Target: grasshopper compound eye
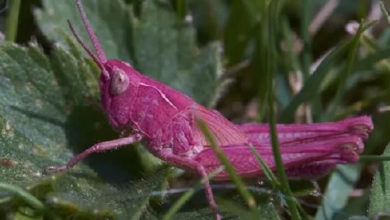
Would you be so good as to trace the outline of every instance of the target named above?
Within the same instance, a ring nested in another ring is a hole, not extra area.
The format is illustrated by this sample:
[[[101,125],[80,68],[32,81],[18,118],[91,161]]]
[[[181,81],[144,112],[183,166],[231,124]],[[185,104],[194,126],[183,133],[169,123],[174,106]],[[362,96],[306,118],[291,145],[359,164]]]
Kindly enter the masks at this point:
[[[118,68],[114,68],[112,73],[111,76],[112,77],[110,87],[110,91],[111,95],[119,95],[126,91],[129,85],[129,79],[127,74],[122,70]]]

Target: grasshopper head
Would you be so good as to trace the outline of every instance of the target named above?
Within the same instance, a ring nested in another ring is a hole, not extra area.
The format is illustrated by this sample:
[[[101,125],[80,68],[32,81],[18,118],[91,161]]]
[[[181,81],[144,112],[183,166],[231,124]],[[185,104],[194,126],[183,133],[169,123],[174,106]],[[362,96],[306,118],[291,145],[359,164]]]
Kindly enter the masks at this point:
[[[127,126],[130,120],[130,113],[132,105],[132,100],[135,99],[137,83],[139,82],[139,73],[134,69],[129,64],[119,60],[109,60],[103,64],[104,70],[105,74],[102,74],[100,80],[100,88],[102,104],[113,127],[119,129],[123,127]]]
[[[76,3],[79,10],[84,25],[88,33],[90,39],[96,52],[96,56],[92,51],[77,33],[71,22],[68,21],[71,30],[76,39],[94,61],[98,65],[101,70],[100,85],[100,89],[103,108],[105,109],[110,121],[114,128],[120,128],[124,126],[129,122],[128,113],[130,105],[129,101],[131,87],[130,78],[132,74],[137,72],[128,64],[124,62],[116,60],[107,60],[106,56],[88,20],[82,4],[80,0],[76,0]],[[136,83],[138,77],[132,77],[133,83]]]

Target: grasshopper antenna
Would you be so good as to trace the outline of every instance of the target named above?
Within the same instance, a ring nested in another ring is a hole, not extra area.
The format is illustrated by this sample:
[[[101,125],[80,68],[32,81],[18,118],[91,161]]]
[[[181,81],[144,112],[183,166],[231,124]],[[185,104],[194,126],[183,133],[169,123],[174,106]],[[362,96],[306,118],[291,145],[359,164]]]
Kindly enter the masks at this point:
[[[81,38],[77,32],[76,31],[73,25],[70,20],[67,20],[68,23],[71,31],[72,33],[75,37],[78,42],[84,49],[93,60],[100,65],[101,63],[100,61],[91,50],[87,45]]]
[[[87,19],[86,14],[82,5],[81,0],[77,0],[77,2],[76,3],[79,9],[84,25],[88,32],[90,38],[92,42],[97,53],[97,57],[82,39],[75,29],[72,23],[68,20],[68,23],[72,33],[75,37],[78,42],[84,49],[88,54],[100,68],[102,71],[103,76],[108,79],[109,75],[106,70],[103,64],[107,61],[107,59],[95,34]]]
[[[107,78],[109,78],[109,74],[106,71],[103,64],[98,57],[96,57],[94,53],[92,51],[87,45],[81,38],[79,34],[76,31],[74,27],[70,21],[69,19],[68,22],[71,31],[74,36],[78,42],[84,49],[88,54],[100,68],[102,70],[102,74]]]
[[[82,19],[84,25],[87,30],[89,36],[97,53],[97,56],[99,60],[101,63],[105,63],[107,60],[106,56],[90,24],[87,18],[85,11],[81,2],[81,0],[77,0],[76,3],[81,15]]]

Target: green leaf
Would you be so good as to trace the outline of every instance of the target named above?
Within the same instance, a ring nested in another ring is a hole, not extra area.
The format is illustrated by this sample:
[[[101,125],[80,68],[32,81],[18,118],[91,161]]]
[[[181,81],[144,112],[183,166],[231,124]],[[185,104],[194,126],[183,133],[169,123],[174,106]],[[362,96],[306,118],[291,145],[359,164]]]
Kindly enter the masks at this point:
[[[372,187],[368,212],[370,218],[378,218],[376,217],[382,215],[386,212],[388,216],[390,212],[390,175],[389,171],[390,167],[390,161],[380,162],[378,170],[374,178]],[[390,154],[390,144],[388,144],[382,156],[386,156]]]
[[[48,71],[49,65],[42,52],[37,52],[37,48],[29,50],[9,44],[3,44],[0,53],[1,59],[0,69],[2,73],[0,77],[2,94],[0,102],[1,102],[0,113],[11,127],[18,132],[23,133],[27,138],[40,145],[54,145],[65,142],[65,136],[60,131],[60,124],[63,124],[65,120],[65,104],[54,76]],[[53,119],[58,126],[51,126],[43,120],[32,117],[37,115],[44,110],[45,112],[42,116],[48,120]],[[30,128],[25,125],[32,125]]]
[[[350,195],[354,187],[360,176],[361,167],[358,163],[357,165],[339,165],[336,171],[332,174],[328,184],[322,204],[316,213],[315,220],[330,219],[334,219],[337,217],[344,216],[348,214],[343,213],[343,209],[347,203]]]
[[[28,48],[17,46],[13,44],[1,44],[0,49],[0,132],[0,155],[1,164],[0,175],[5,183],[23,187],[35,192],[35,196],[55,213],[53,215],[66,218],[73,215],[80,215],[92,220],[99,216],[114,216],[129,217],[143,211],[152,191],[161,185],[166,175],[166,169],[158,171],[145,179],[135,179],[137,173],[129,167],[140,169],[140,165],[136,161],[132,163],[127,162],[133,153],[125,148],[113,153],[108,153],[99,157],[92,156],[89,160],[90,167],[82,163],[64,174],[58,175],[53,179],[43,173],[44,168],[50,165],[63,164],[73,155],[73,151],[81,151],[77,147],[85,148],[102,140],[114,139],[117,135],[111,130],[102,114],[92,108],[81,105],[80,100],[90,91],[87,81],[97,79],[87,77],[76,83],[64,80],[59,83],[58,78],[78,79],[82,76],[88,76],[89,64],[59,47],[54,48],[50,58],[44,55],[40,48],[34,45]],[[0,207],[14,207],[3,210],[10,215],[18,213],[20,208],[25,206],[25,202],[12,199],[12,195],[0,193],[0,200],[8,204]],[[50,182],[51,189],[42,191],[35,190]],[[63,64],[58,61],[62,59],[67,59]],[[40,213],[45,217],[50,213]]]

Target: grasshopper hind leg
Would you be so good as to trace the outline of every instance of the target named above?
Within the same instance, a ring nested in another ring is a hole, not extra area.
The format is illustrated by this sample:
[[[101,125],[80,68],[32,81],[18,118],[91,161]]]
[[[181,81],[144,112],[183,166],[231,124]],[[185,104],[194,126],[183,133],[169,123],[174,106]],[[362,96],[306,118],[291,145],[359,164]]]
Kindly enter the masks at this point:
[[[164,160],[179,167],[190,170],[195,171],[200,175],[200,177],[206,180],[204,184],[206,196],[207,200],[208,200],[209,206],[212,211],[214,215],[215,220],[221,220],[221,215],[219,214],[217,205],[215,201],[211,186],[207,174],[206,169],[199,163],[189,158],[185,158],[171,154],[162,154],[157,156],[161,157],[159,158],[164,158]]]

